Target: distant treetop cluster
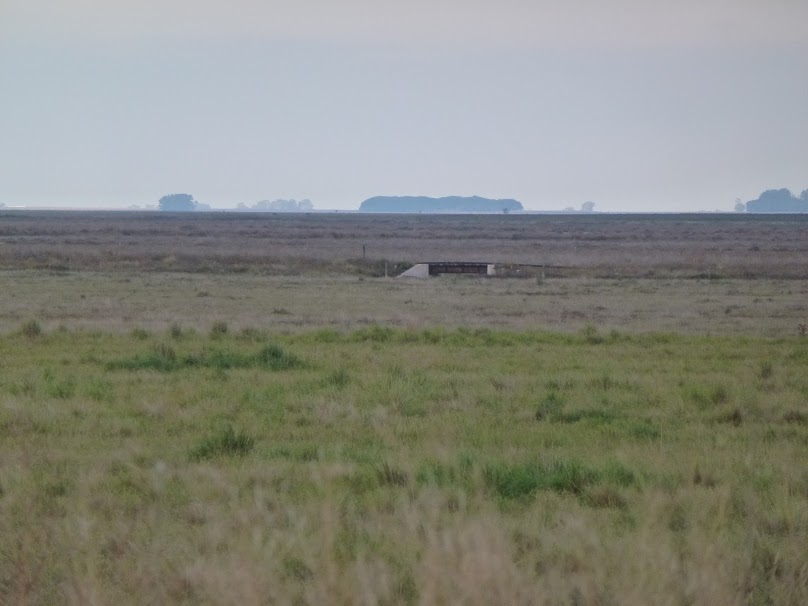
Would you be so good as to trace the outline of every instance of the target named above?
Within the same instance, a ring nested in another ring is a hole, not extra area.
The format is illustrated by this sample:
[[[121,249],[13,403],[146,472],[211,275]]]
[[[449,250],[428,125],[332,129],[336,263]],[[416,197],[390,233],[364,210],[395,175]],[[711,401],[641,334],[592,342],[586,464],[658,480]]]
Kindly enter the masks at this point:
[[[158,207],[161,211],[174,212],[184,212],[206,210],[210,210],[210,206],[197,202],[192,195],[183,193],[176,193],[163,196],[159,200]]]
[[[314,206],[310,200],[306,199],[298,201],[291,199],[287,200],[279,199],[274,201],[262,200],[250,206],[243,203],[237,205],[235,210],[240,211],[263,212],[308,212],[313,210]],[[183,193],[164,195],[159,201],[158,206],[160,211],[175,212],[207,211],[212,210],[210,206],[196,201],[192,195]]]
[[[751,213],[803,213],[808,212],[808,189],[804,190],[799,197],[793,195],[789,189],[784,188],[764,191],[757,199],[749,201],[745,204],[739,202],[736,206],[736,210],[741,212],[745,211]]]

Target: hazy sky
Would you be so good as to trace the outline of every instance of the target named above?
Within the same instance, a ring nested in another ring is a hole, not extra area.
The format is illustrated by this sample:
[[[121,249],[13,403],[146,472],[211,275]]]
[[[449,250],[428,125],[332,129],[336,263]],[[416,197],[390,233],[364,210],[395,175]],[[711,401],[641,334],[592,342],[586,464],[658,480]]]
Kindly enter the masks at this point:
[[[732,210],[736,196],[748,201],[767,188],[808,189],[808,1],[804,0],[396,0],[115,0],[0,0],[0,204],[120,207],[153,204],[165,193],[186,192],[218,208],[270,198],[310,198],[317,208],[353,208],[372,195],[476,195],[518,198],[529,209],[558,209],[592,200],[601,211]]]

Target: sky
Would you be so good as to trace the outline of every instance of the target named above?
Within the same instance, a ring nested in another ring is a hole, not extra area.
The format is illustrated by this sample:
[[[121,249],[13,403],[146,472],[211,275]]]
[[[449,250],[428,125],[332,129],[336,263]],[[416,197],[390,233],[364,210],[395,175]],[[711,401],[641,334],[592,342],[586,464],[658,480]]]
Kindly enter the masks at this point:
[[[410,0],[0,0],[0,204],[56,207],[121,208],[156,204],[161,195],[182,192],[218,209],[275,198],[311,199],[317,209],[356,209],[364,198],[379,195],[474,195],[518,199],[530,210],[555,210],[594,201],[597,210],[618,212],[728,210],[770,188],[808,189],[808,1],[802,0]]]

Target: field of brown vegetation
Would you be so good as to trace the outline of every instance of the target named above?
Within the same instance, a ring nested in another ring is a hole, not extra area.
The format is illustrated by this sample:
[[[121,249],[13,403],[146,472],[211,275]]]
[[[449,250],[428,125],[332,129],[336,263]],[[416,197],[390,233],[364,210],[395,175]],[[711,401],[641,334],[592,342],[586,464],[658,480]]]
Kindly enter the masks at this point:
[[[211,272],[257,272],[265,274],[348,274],[383,275],[385,259],[392,274],[410,263],[433,260],[480,261],[561,266],[555,273],[607,277],[721,277],[808,278],[808,215],[537,215],[503,216],[369,215],[339,213],[287,214],[162,213],[126,212],[30,212],[0,211],[0,268],[15,268]]]

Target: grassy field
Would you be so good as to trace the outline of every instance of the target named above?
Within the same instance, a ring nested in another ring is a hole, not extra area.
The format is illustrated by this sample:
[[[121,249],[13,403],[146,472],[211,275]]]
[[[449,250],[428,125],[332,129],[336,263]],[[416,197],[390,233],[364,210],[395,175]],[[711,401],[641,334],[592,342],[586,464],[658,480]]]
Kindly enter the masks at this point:
[[[607,604],[806,604],[808,598],[808,339],[799,337],[696,336],[607,332],[591,328],[572,334],[482,329],[392,329],[376,326],[345,332],[326,329],[283,335],[216,322],[203,332],[174,328],[164,332],[44,331],[35,320],[0,338],[0,601],[5,604]]]
[[[65,327],[126,333],[135,328],[164,332],[175,323],[204,332],[216,321],[227,320],[235,331],[243,326],[289,333],[327,327],[348,331],[376,324],[405,328],[456,327],[576,332],[590,326],[606,331],[615,329],[626,332],[672,332],[703,335],[796,336],[799,324],[808,322],[808,280],[734,279],[648,279],[548,278],[538,285],[536,280],[453,277],[425,280],[367,278],[352,276],[267,276],[251,274],[169,273],[16,270],[0,272],[0,333],[15,331],[25,320],[38,319],[48,331]]]
[[[562,266],[561,275],[596,277],[673,277],[808,278],[808,215],[497,215],[420,215],[193,213],[92,212],[48,212],[0,210],[0,269],[207,272],[250,272],[268,275],[350,275],[383,276],[385,259],[393,273],[413,262],[449,260],[536,264]]]
[[[258,604],[536,604],[582,606],[802,605],[808,603],[808,370],[808,219],[804,217],[694,216],[455,217],[173,215],[152,213],[45,213],[2,211],[0,226],[0,605]],[[432,259],[558,264],[544,279],[446,277],[421,281],[385,278],[410,262]]]

